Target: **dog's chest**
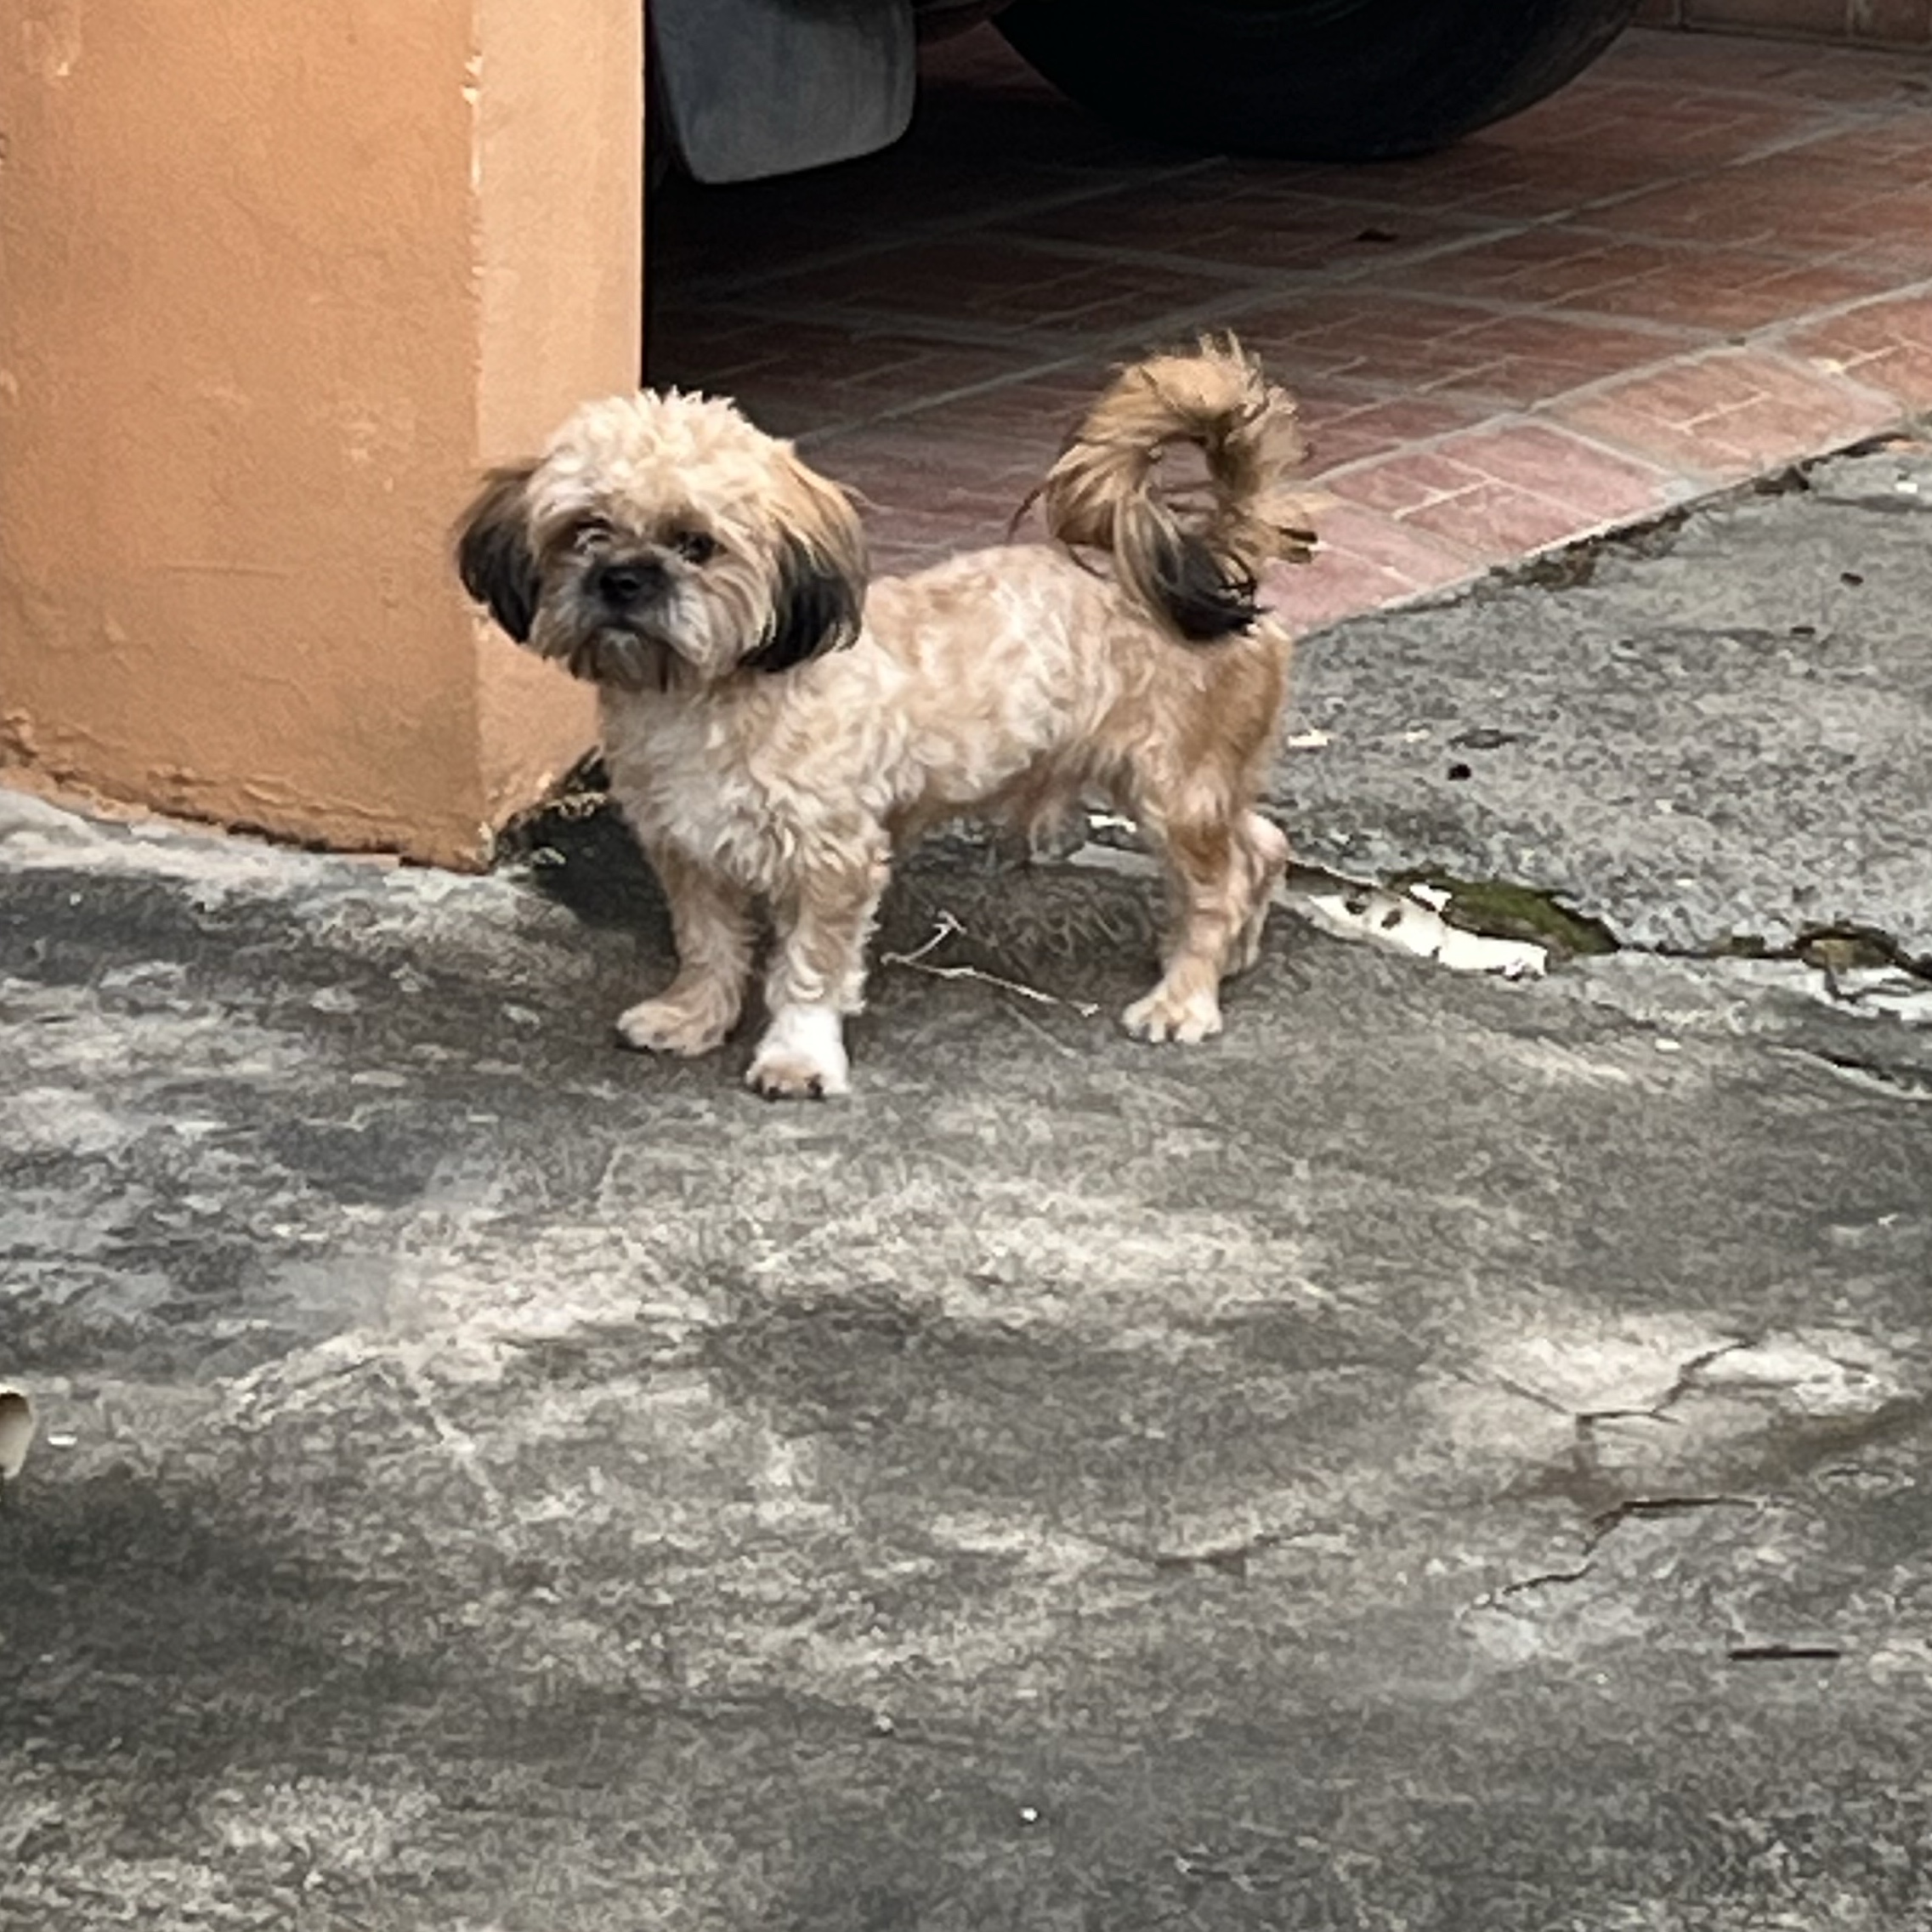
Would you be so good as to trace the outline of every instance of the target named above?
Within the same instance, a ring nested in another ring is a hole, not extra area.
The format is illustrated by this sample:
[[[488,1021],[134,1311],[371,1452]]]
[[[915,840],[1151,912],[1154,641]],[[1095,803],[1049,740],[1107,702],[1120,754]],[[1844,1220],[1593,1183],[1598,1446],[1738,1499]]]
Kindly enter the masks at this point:
[[[763,890],[784,868],[798,840],[801,799],[791,786],[728,717],[696,709],[672,711],[637,707],[619,700],[604,706],[604,739],[614,795],[645,842],[668,841],[702,864],[720,869],[752,887]]]

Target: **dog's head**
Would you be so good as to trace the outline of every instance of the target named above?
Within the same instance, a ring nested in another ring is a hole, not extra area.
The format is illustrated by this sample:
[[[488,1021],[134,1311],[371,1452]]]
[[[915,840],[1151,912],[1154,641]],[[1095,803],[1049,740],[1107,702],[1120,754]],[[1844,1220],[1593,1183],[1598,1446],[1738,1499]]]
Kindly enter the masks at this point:
[[[591,681],[636,689],[717,680],[742,671],[779,672],[857,637],[865,584],[864,544],[858,518],[845,492],[807,467],[788,443],[763,434],[726,401],[671,392],[618,398],[583,406],[560,428],[541,458],[492,473],[459,527],[456,562],[462,583],[513,639]]]

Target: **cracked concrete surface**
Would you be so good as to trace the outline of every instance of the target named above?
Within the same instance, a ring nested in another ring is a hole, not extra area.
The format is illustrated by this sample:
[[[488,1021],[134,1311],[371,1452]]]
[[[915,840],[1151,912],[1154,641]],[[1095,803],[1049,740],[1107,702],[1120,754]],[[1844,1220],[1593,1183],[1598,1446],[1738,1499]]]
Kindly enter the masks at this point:
[[[1510,985],[1334,941],[1284,915],[1212,1045],[1164,1052],[1119,1038],[1108,1016],[1142,983],[1152,908],[1136,878],[1054,864],[1012,874],[947,849],[908,871],[881,944],[920,961],[880,970],[849,1105],[772,1109],[735,1086],[740,1058],[665,1067],[614,1050],[609,1021],[666,963],[661,907],[605,819],[553,826],[528,864],[480,881],[83,822],[11,798],[0,813],[0,1379],[31,1390],[42,1432],[0,1504],[0,1924],[463,1932],[875,1931],[1887,1932],[1932,1923],[1932,1030],[1822,965],[1618,951]],[[1834,465],[1810,490],[1700,513],[1656,552],[1606,550],[1588,585],[1520,587],[1345,628],[1316,643],[1301,700],[1331,743],[1283,767],[1302,843],[1390,870],[1550,853],[1540,882],[1639,939],[1856,918],[1924,951],[1925,677],[1906,609],[1932,610],[1932,553],[1912,517],[1852,508],[1901,458]],[[1415,728],[1516,731],[1510,782],[1442,779]],[[1784,632],[1850,569],[1867,588],[1818,628],[1816,666],[1738,630]],[[1828,785],[1794,751],[1844,728],[1874,741]]]
[[[1326,741],[1285,757],[1275,796],[1304,857],[1350,875],[1425,869],[1548,891],[1632,945],[1696,952],[1739,943],[1778,951],[1817,927],[1869,926],[1914,957],[1932,957],[1932,671],[1924,559],[1932,545],[1932,452],[1905,442],[1824,464],[1769,494],[1747,494],[1635,539],[1613,540],[1530,568],[1526,582],[1488,586],[1451,604],[1360,620],[1310,642],[1299,664],[1295,732]]]

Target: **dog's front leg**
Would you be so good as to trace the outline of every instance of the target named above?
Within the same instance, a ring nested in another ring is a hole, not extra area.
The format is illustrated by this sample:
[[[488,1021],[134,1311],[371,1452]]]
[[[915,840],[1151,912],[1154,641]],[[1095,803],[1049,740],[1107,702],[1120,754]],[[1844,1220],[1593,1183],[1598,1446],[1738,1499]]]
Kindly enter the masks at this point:
[[[768,1097],[829,1097],[849,1091],[849,1065],[842,1039],[842,1018],[862,1007],[867,943],[876,908],[889,874],[889,858],[882,838],[813,860],[778,907],[779,940],[766,986],[770,1019],[747,1074],[748,1085]]]
[[[754,946],[749,895],[661,840],[641,841],[666,893],[671,914],[679,969],[665,991],[625,1011],[616,1026],[622,1041],[637,1050],[688,1057],[708,1052],[721,1044],[738,1021],[747,987]]]

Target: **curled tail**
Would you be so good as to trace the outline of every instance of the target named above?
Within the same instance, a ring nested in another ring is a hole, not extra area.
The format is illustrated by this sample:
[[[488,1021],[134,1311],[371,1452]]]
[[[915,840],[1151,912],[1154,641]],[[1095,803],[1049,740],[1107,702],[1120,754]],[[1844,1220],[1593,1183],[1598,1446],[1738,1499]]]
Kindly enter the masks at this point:
[[[1262,566],[1276,557],[1306,560],[1314,547],[1314,535],[1292,520],[1297,504],[1282,486],[1306,455],[1291,397],[1266,380],[1258,365],[1231,337],[1203,338],[1196,349],[1156,355],[1125,367],[1090,411],[1040,488],[1038,496],[1048,529],[1059,541],[1108,550],[1126,589],[1187,640],[1203,643],[1247,631],[1261,614],[1256,596]],[[1169,451],[1192,444],[1205,460],[1205,484],[1192,491],[1164,485],[1159,473]]]

